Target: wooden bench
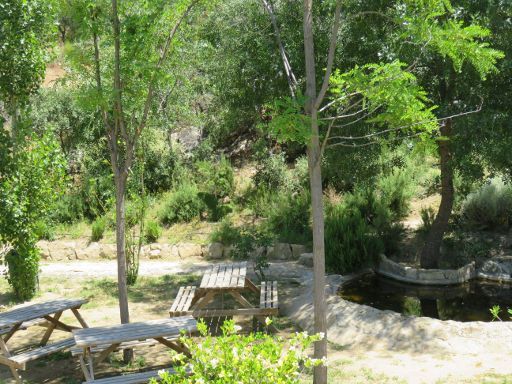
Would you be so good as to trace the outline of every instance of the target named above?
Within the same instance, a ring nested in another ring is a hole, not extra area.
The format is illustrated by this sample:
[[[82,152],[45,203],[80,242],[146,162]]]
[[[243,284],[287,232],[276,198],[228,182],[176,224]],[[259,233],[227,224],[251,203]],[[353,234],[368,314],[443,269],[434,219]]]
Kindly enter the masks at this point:
[[[187,286],[185,287],[180,287],[177,295],[170,309],[170,316],[173,317],[183,316],[189,314],[190,314],[190,308],[193,302],[196,292],[197,286]]]
[[[48,344],[43,347],[35,348],[19,354],[12,356],[7,357],[0,355],[0,362],[13,368],[18,369],[25,370],[26,366],[26,363],[54,353],[56,353],[69,348],[73,346],[75,342],[73,337],[50,344]]]
[[[120,344],[110,351],[113,352],[126,349],[130,349],[135,347],[148,346],[153,346],[159,344],[155,339],[145,339],[147,340],[125,342]],[[93,347],[91,347],[90,350],[91,353],[101,353],[111,347],[111,344],[103,344]],[[69,350],[73,356],[78,356],[83,354],[83,348],[75,345]],[[178,340],[178,338],[164,338],[168,341],[174,342]]]
[[[17,330],[25,330],[30,327],[33,326],[37,326],[46,327],[49,325],[47,320],[43,318],[38,318],[40,319],[36,319],[29,321],[23,322],[22,325],[17,328]],[[5,327],[0,328],[0,336],[2,335],[9,334],[13,329],[13,327],[9,326]]]
[[[147,383],[151,378],[159,379],[158,370],[151,371],[131,374],[118,376],[99,379],[92,380],[83,382],[83,384],[132,384]],[[165,370],[171,374],[174,374],[174,370],[170,369]]]
[[[260,309],[268,310],[269,311],[276,315],[278,314],[278,297],[277,280],[272,282],[262,282],[260,292]]]

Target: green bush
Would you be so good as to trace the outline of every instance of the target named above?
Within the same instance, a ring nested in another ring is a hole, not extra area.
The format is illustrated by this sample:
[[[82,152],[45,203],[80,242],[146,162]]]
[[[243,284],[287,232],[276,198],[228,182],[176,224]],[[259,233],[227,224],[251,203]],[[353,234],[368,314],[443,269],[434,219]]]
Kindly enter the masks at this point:
[[[326,209],[325,228],[326,254],[326,263],[329,269],[342,274],[352,272],[365,267],[373,265],[378,259],[381,252],[389,255],[398,253],[400,249],[400,242],[404,234],[404,227],[398,222],[394,221],[393,214],[388,206],[380,199],[374,191],[367,189],[365,190],[357,190],[352,193],[345,194],[343,202],[335,204],[328,204]]]
[[[409,211],[409,203],[414,194],[415,187],[413,183],[414,182],[412,178],[408,173],[396,168],[389,174],[379,178],[378,187],[381,197],[383,203],[389,207],[395,220],[401,219],[407,215]]]
[[[210,242],[216,242],[221,243],[225,245],[232,245],[236,243],[240,237],[240,232],[239,228],[235,227],[232,222],[232,221],[228,219],[224,219],[214,230],[210,235]]]
[[[462,205],[462,220],[468,226],[480,229],[491,229],[499,227],[509,227],[512,223],[512,186],[506,185],[500,179],[493,179],[476,191],[468,195]]]
[[[107,225],[105,218],[98,218],[92,223],[91,230],[91,240],[92,242],[96,242],[100,240],[104,237],[104,235],[106,228],[106,223]]]
[[[258,166],[257,170],[253,178],[254,183],[258,189],[264,189],[270,191],[277,191],[275,190],[286,188],[289,179],[288,176],[288,168],[283,154],[273,154],[264,158]]]
[[[310,242],[312,238],[310,222],[310,209],[311,201],[309,193],[305,193],[292,195],[285,193],[280,193],[274,194],[274,198],[268,203],[266,215],[267,218],[266,225],[269,231],[275,234],[279,241],[293,243],[306,244]]]
[[[146,243],[152,243],[157,242],[159,238],[160,238],[162,233],[162,229],[159,223],[155,221],[148,221],[145,226],[145,230],[144,237]]]
[[[179,365],[175,368],[176,374],[170,374],[165,371],[160,372],[161,384],[195,384],[199,383],[246,384],[254,383],[265,384],[300,384],[300,371],[321,364],[323,360],[314,360],[308,357],[308,350],[314,342],[320,340],[320,335],[310,336],[305,332],[297,333],[288,340],[261,333],[242,335],[237,334],[238,329],[232,320],[227,320],[222,327],[222,336],[216,337],[208,335],[206,323],[198,322],[198,329],[202,337],[198,340],[190,337],[183,337],[179,340],[190,350],[191,357],[187,364]],[[173,356],[175,361],[180,362],[186,358],[181,354]],[[156,384],[158,380],[152,379],[150,384]]]
[[[34,231],[36,238],[39,239],[44,240],[51,241],[55,240],[55,232],[53,227],[51,224],[46,222],[42,220],[38,220],[35,224]]]
[[[205,210],[205,205],[203,201],[199,196],[199,192],[197,186],[193,184],[182,184],[175,188],[170,196],[169,200],[160,215],[160,220],[162,224],[167,225],[184,222],[189,222],[195,219],[199,219],[201,217],[201,213]]]
[[[229,196],[233,193],[235,185],[234,182],[234,172],[230,162],[223,156],[218,162],[202,161],[195,163],[196,171],[196,182],[200,190],[205,193],[212,195],[219,199]]]
[[[338,204],[328,207],[325,222],[326,264],[328,269],[343,274],[349,273],[365,267],[373,265],[378,259],[379,254],[384,251],[384,245],[381,239],[377,235],[375,229],[368,225],[360,211],[348,208],[342,204]]]
[[[36,294],[38,287],[39,257],[39,251],[36,246],[28,244],[30,245],[20,245],[18,248],[10,250],[5,257],[9,272],[7,279],[13,290],[15,295],[19,300],[24,301],[31,299]]]

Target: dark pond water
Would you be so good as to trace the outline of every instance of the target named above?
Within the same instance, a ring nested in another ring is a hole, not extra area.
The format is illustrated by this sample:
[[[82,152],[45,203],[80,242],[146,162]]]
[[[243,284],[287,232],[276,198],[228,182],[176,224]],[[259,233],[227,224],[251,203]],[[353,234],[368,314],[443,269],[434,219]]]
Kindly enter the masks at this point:
[[[373,274],[367,274],[344,285],[339,292],[344,299],[354,302],[371,306],[383,310],[389,310],[408,315],[434,317],[442,320],[471,321],[492,321],[492,316],[489,310],[493,305],[499,305],[502,309],[500,319],[507,321],[511,320],[506,312],[506,308],[512,308],[512,286],[499,284],[474,281],[458,286],[421,286],[399,282],[394,280]]]

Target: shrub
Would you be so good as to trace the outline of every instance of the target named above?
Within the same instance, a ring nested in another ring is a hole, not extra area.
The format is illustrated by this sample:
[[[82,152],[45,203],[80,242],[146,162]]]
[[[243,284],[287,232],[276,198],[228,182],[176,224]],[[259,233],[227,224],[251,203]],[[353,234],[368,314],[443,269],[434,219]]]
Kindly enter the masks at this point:
[[[266,215],[267,219],[266,225],[269,231],[276,234],[276,236],[280,241],[305,244],[311,241],[312,235],[310,224],[310,194],[305,192],[298,195],[292,195],[285,193],[274,194],[274,198],[268,203]]]
[[[223,156],[222,156],[219,162],[201,161],[196,163],[196,180],[200,190],[205,193],[212,195],[218,199],[226,197],[232,194],[234,190],[234,172],[230,162]]]
[[[146,223],[144,236],[146,243],[152,243],[157,242],[159,238],[160,238],[162,233],[162,229],[159,223],[155,221],[149,221]]]
[[[19,300],[24,301],[31,299],[36,294],[38,287],[39,255],[39,251],[36,246],[30,245],[20,245],[16,248],[9,251],[5,257],[5,260],[8,266],[8,275],[7,279],[13,290],[15,295]]]
[[[342,203],[328,207],[325,223],[326,261],[327,267],[331,270],[343,274],[352,272],[364,267],[369,266],[376,262],[380,253],[384,251],[384,245],[381,239],[379,239],[375,230],[367,224],[359,210],[347,208]]]
[[[51,224],[48,223],[42,220],[38,220],[35,224],[34,229],[34,233],[37,239],[51,241],[55,240],[55,233],[54,229]]]
[[[405,217],[409,211],[409,204],[411,199],[414,194],[414,189],[415,187],[412,182],[413,180],[411,176],[408,172],[404,172],[399,169],[394,168],[391,173],[379,179],[378,186],[382,201],[391,211],[395,220]]]
[[[197,186],[193,184],[181,184],[175,189],[173,191],[163,211],[160,216],[160,220],[163,224],[168,225],[183,222],[189,222],[196,218],[200,218],[201,213],[204,211],[205,207],[204,203],[199,196],[199,192]]]
[[[228,219],[224,219],[220,224],[210,235],[210,242],[216,242],[221,243],[225,245],[233,245],[239,240],[240,236],[240,230],[233,225],[232,221]]]
[[[504,184],[501,180],[493,179],[478,190],[468,195],[462,205],[462,219],[468,226],[480,229],[490,229],[502,226],[507,227],[512,224],[512,186]]]
[[[314,360],[308,357],[307,350],[314,342],[320,340],[320,336],[310,336],[305,332],[297,333],[289,340],[260,333],[245,335],[237,334],[237,328],[232,320],[227,320],[222,327],[222,337],[213,337],[207,334],[207,327],[204,322],[198,322],[198,328],[202,336],[200,341],[187,337],[181,337],[181,342],[189,349],[192,356],[188,364],[177,366],[175,374],[169,374],[164,371],[160,373],[161,383],[166,384],[178,383],[183,384],[203,383],[242,384],[256,383],[265,384],[300,384],[300,370],[321,364],[323,360]],[[181,353],[173,358],[177,361],[181,361],[185,358]],[[157,379],[152,379],[150,383],[157,384]]]
[[[248,226],[239,229],[238,238],[231,253],[231,255],[234,259],[243,260],[249,259],[251,256],[255,256],[255,271],[261,280],[265,279],[264,270],[269,267],[266,251],[254,253],[261,247],[267,247],[271,245],[273,240],[273,236],[264,230],[262,230],[254,226]]]
[[[106,227],[106,222],[105,218],[98,218],[92,223],[91,230],[91,240],[92,242],[96,242],[102,239],[104,236],[105,231]]]
[[[288,180],[288,168],[283,154],[272,154],[272,155],[265,157],[259,165],[255,174],[253,180],[257,188],[273,191],[286,187]]]

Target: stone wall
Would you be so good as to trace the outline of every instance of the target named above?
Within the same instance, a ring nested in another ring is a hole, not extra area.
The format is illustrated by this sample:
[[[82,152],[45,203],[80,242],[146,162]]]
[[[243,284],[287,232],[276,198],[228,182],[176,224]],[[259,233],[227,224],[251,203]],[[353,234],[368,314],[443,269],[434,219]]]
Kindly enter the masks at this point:
[[[42,260],[53,261],[82,260],[107,259],[114,259],[116,256],[116,245],[93,242],[91,243],[85,240],[68,241],[41,241],[37,244],[41,250]],[[166,244],[168,243],[152,243],[154,244],[144,245],[141,251],[141,259],[174,259],[179,258],[183,259],[191,257],[202,257],[213,260],[218,259],[229,258],[233,248],[219,243],[213,243],[205,245],[190,243]],[[305,245],[282,243],[277,243],[272,246],[259,248],[253,253],[252,257],[260,256],[263,254],[273,261],[298,260],[301,254],[307,251]]]
[[[426,285],[442,285],[461,284],[476,277],[475,263],[473,262],[456,270],[444,269],[424,269],[408,267],[393,261],[382,255],[381,260],[375,271],[379,274],[401,281],[410,283]]]

